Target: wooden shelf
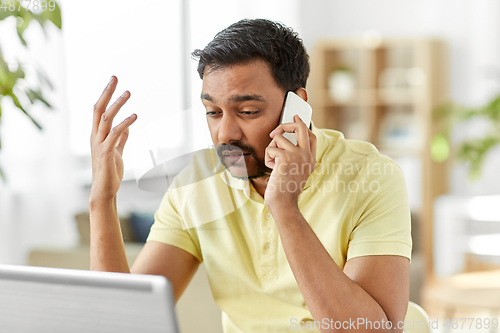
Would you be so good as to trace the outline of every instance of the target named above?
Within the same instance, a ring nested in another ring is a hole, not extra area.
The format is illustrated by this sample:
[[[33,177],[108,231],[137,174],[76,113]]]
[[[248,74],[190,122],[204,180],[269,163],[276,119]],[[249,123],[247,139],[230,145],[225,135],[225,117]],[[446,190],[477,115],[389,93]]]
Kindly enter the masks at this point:
[[[392,158],[417,158],[419,165],[420,192],[421,210],[415,213],[419,218],[418,239],[422,241],[417,247],[422,249],[426,263],[427,278],[432,277],[433,207],[434,199],[448,190],[448,165],[433,161],[430,154],[430,144],[435,131],[432,119],[432,110],[448,99],[447,53],[445,44],[437,39],[427,38],[398,38],[368,42],[358,39],[328,39],[319,41],[311,56],[311,74],[308,90],[313,111],[313,121],[317,127],[332,128],[343,132],[346,138],[369,141],[377,147],[380,152]],[[350,98],[345,100],[336,100],[331,97],[329,86],[329,75],[336,70],[341,70],[350,76]],[[387,144],[390,138],[405,138],[405,134],[407,139],[402,139],[394,144]]]
[[[404,96],[392,99],[381,98],[381,90],[371,89],[358,89],[353,96],[347,100],[343,101],[335,101],[330,95],[327,89],[322,89],[317,92],[317,98],[324,106],[331,107],[339,107],[362,106],[381,106],[385,107],[398,106],[412,106],[426,100],[417,96],[410,97]]]
[[[380,145],[378,146],[377,147],[379,151],[379,152],[389,157],[410,156],[416,156],[420,157],[422,154],[422,149],[419,148],[414,146],[402,147],[393,147]]]

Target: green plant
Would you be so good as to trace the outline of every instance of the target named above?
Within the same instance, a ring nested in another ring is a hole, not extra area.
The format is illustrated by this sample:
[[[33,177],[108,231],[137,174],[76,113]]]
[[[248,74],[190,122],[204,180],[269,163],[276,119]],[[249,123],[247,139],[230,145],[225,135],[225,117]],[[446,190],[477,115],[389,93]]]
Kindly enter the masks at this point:
[[[41,68],[36,68],[38,82],[34,85],[29,83],[26,79],[23,64],[17,61],[9,64],[5,61],[2,51],[0,47],[0,124],[1,122],[2,110],[1,103],[4,97],[10,97],[17,109],[23,112],[33,123],[37,128],[42,129],[38,122],[29,114],[29,106],[23,105],[20,101],[20,97],[24,94],[32,105],[38,100],[51,109],[50,103],[43,96],[41,88],[43,86],[53,89],[52,84]],[[51,22],[61,30],[62,24],[61,13],[60,8],[55,1],[38,1],[35,8],[35,2],[27,1],[28,7],[24,6],[25,1],[12,1],[2,0],[0,3],[0,22],[13,16],[12,24],[16,24],[17,28],[17,34],[22,44],[26,47],[28,47],[27,43],[23,36],[24,33],[32,21],[37,21],[45,32],[46,22]],[[5,177],[0,165],[0,176],[5,182]],[[35,11],[31,11],[37,7],[41,10]]]
[[[329,73],[336,72],[343,72],[350,73],[352,72],[352,68],[348,65],[344,63],[339,64],[334,66],[331,66]]]
[[[486,156],[490,149],[500,144],[500,94],[483,107],[475,108],[470,108],[454,103],[448,103],[435,109],[433,113],[434,119],[439,128],[439,133],[434,137],[432,149],[439,151],[435,145],[442,144],[442,137],[448,138],[453,128],[457,123],[479,118],[486,119],[489,125],[489,128],[480,138],[468,139],[460,143],[457,148],[457,156],[458,160],[470,163],[469,176],[473,181],[479,179],[481,175],[481,170]]]

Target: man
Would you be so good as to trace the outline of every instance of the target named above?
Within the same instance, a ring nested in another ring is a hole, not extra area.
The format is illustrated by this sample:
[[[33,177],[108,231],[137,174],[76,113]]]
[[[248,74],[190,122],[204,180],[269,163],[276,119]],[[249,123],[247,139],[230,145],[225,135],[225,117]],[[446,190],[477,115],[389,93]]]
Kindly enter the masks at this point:
[[[201,190],[182,192],[183,179],[197,174],[201,165],[196,160],[179,174],[162,201],[146,244],[131,270],[127,264],[116,209],[116,196],[123,173],[122,154],[130,125],[137,119],[134,114],[111,130],[112,119],[131,95],[127,91],[106,110],[117,82],[114,76],[95,106],[92,136],[93,181],[90,199],[91,229],[91,269],[98,270],[164,275],[172,282],[176,301],[181,296],[202,260],[205,264],[215,301],[223,311],[224,332],[286,332],[296,328],[310,328],[316,331],[401,332],[409,297],[409,262],[411,250],[409,209],[403,174],[395,163],[382,155],[369,143],[347,140],[338,131],[308,128],[297,115],[292,123],[278,125],[286,93],[291,90],[307,101],[306,81],[309,73],[308,56],[300,38],[289,28],[269,20],[242,20],[222,31],[203,49],[192,53],[199,58],[198,72],[203,81],[201,97],[216,152],[227,169]],[[296,133],[297,147],[282,136],[283,132]],[[199,211],[223,213],[211,219]],[[236,209],[224,211],[228,199]]]

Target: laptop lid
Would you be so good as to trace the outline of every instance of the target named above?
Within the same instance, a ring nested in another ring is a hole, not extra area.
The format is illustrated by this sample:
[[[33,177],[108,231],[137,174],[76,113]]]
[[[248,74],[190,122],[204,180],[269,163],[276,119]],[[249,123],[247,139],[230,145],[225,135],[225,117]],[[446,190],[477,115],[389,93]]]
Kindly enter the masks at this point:
[[[0,332],[16,332],[20,333],[43,332],[151,332],[178,333],[174,299],[170,282],[165,277],[159,276],[88,271],[39,267],[0,265]]]

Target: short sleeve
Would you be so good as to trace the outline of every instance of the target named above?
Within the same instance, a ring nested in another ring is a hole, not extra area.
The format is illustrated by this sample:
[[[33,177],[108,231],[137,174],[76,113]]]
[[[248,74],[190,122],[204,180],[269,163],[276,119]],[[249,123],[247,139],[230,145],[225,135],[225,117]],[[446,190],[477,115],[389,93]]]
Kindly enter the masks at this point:
[[[356,257],[372,255],[398,255],[411,259],[412,242],[411,237],[411,219],[405,179],[400,167],[395,162],[384,156],[380,155],[373,162],[369,163],[360,180],[362,185],[356,195],[355,206],[352,223],[352,230],[349,241],[347,256],[347,260]]]
[[[182,217],[179,213],[174,204],[175,200],[172,197],[172,192],[170,189],[164,196],[160,205],[154,216],[155,220],[150,230],[147,241],[156,241],[175,246],[184,250],[191,254],[201,262],[203,261],[198,238],[194,233],[194,228],[188,230],[183,227],[183,222]]]

